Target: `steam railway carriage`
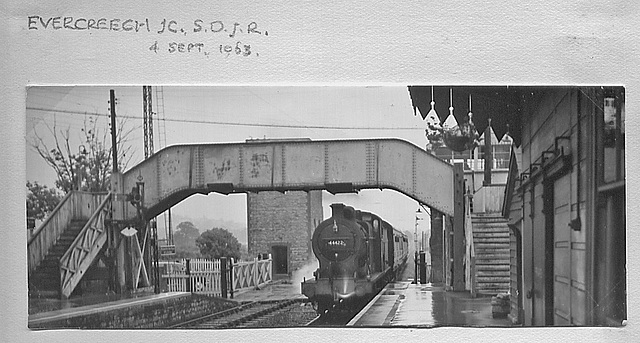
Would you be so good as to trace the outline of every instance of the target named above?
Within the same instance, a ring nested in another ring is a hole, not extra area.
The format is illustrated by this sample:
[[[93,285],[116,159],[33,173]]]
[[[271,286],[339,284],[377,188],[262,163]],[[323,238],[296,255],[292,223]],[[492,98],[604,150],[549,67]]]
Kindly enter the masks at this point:
[[[351,305],[371,298],[387,283],[395,278],[406,264],[408,253],[408,237],[374,214],[357,210],[343,204],[332,204],[332,217],[320,223],[314,232],[312,239],[313,251],[319,262],[319,267],[314,273],[315,278],[302,283],[302,291],[316,306],[316,310],[321,314],[334,307],[347,308]]]

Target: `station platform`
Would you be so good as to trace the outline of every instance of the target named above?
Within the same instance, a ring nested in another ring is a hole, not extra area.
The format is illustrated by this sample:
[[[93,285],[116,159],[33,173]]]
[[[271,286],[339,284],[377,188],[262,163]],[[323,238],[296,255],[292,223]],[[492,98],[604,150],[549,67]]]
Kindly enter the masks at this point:
[[[98,328],[98,325],[104,325],[104,328],[121,328],[136,327],[141,324],[133,319],[126,322],[120,322],[114,318],[134,313],[138,317],[145,315],[152,316],[151,312],[166,308],[170,311],[180,306],[190,307],[195,301],[189,292],[171,292],[159,294],[146,293],[112,296],[100,296],[78,297],[65,300],[41,298],[29,299],[29,310],[28,327],[34,329],[46,329],[75,327],[84,328]],[[207,305],[221,309],[231,307],[243,302],[287,300],[294,298],[306,298],[301,293],[300,284],[291,282],[287,280],[278,280],[257,288],[252,288],[235,292],[233,298],[214,298],[218,305]],[[161,327],[162,323],[153,323],[154,327]],[[196,293],[202,295],[208,295],[203,293]]]
[[[189,293],[179,292],[170,292],[166,293],[123,297],[117,300],[110,300],[106,297],[102,298],[93,297],[89,299],[73,299],[67,300],[43,299],[35,303],[41,306],[43,302],[54,303],[57,309],[30,314],[28,320],[28,327],[33,328],[44,326],[48,323],[79,317],[85,317],[107,312],[127,309],[133,307],[140,307],[163,303],[169,300],[179,300],[188,297]]]
[[[410,280],[390,283],[359,313],[349,322],[347,326],[360,327],[435,327],[440,326],[473,327],[512,327],[510,320],[505,318],[492,318],[491,297],[478,297],[474,298],[467,292],[459,292],[445,291],[442,286],[431,284],[413,284]]]

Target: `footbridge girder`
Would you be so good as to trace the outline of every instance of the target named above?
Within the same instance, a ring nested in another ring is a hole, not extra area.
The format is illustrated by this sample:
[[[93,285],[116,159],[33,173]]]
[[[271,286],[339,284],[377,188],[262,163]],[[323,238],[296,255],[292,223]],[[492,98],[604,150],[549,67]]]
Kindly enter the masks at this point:
[[[352,192],[364,189],[393,189],[448,215],[454,215],[454,174],[453,167],[411,143],[396,139],[372,139],[368,140],[260,140],[241,143],[174,145],[163,149],[123,174],[115,173],[112,179],[114,189],[121,195],[140,188],[145,219],[152,218],[191,195],[215,192],[226,194],[274,190],[278,191],[297,190],[326,190],[333,193]],[[120,216],[125,220],[136,219],[136,208],[127,201],[122,201]]]

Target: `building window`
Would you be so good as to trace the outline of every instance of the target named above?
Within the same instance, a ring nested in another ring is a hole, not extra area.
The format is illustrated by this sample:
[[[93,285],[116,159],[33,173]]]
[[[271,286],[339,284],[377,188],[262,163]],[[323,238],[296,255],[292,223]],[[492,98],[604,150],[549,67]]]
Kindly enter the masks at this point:
[[[511,148],[511,144],[493,144],[492,147],[492,169],[509,169],[509,164]],[[485,146],[480,144],[478,147],[478,170],[484,170]]]
[[[624,122],[625,118],[624,93],[620,90],[607,90],[604,95],[602,126],[602,141],[603,149],[602,153],[603,171],[601,181],[605,183],[620,181],[624,180],[625,176],[624,163],[624,149],[625,131]]]
[[[494,155],[493,156],[495,169],[508,169],[509,167],[510,154],[511,150],[511,145],[503,144],[498,145],[494,145],[493,148]]]

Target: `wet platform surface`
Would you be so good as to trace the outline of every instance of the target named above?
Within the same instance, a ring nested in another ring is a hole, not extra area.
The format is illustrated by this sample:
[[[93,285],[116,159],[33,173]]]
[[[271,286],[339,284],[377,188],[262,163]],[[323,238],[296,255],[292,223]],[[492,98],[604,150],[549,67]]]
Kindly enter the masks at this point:
[[[358,314],[351,321],[348,326],[375,327],[431,327],[444,326],[467,327],[512,327],[511,321],[506,318],[493,318],[492,314],[491,297],[472,297],[469,292],[458,292],[446,291],[442,285],[428,283],[424,284],[413,284],[414,276],[413,262],[410,257],[407,268],[402,272],[399,281],[389,284]]]
[[[391,327],[395,326],[402,327],[434,327],[438,326],[491,327],[508,327],[512,325],[509,319],[503,318],[493,318],[491,308],[491,297],[481,297],[473,298],[468,292],[445,292],[443,287],[430,284],[413,284],[409,281],[402,281],[390,284],[366,307],[348,324],[352,326]]]

